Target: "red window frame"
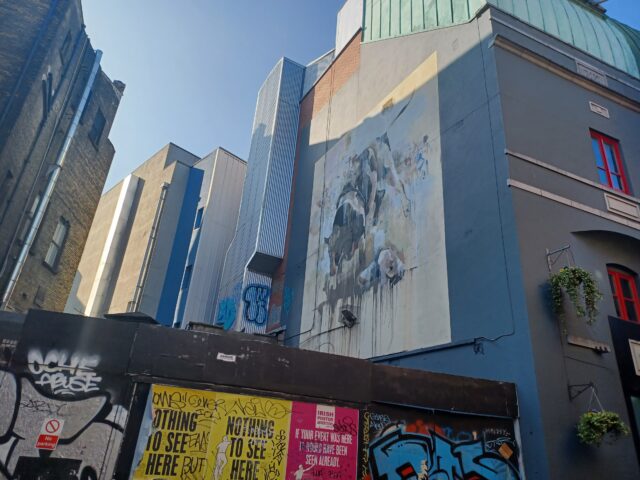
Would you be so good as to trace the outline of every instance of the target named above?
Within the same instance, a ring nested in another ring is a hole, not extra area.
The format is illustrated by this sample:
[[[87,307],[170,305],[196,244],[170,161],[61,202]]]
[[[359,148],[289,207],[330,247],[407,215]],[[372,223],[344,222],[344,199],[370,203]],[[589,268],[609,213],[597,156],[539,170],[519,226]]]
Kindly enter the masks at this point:
[[[630,321],[640,322],[640,301],[635,276],[629,273],[613,267],[608,267],[608,272],[610,281],[612,288],[612,293],[618,316],[622,319]],[[630,284],[631,297],[625,297],[622,288],[622,280],[626,281]],[[632,306],[635,310],[635,315],[636,321],[630,318],[627,302],[631,302]]]
[[[592,141],[595,140],[598,144],[600,158],[595,160],[599,160],[602,165],[596,163],[599,174],[600,183],[607,186],[612,189],[620,191],[630,195],[630,191],[623,166],[620,148],[619,141],[596,131],[590,130]],[[618,172],[612,171],[605,150],[605,145],[610,146],[614,156],[613,161]],[[618,177],[622,188],[619,188],[614,185],[613,177]],[[603,173],[606,179],[606,184],[601,175]],[[597,154],[594,146],[594,155],[598,155]]]

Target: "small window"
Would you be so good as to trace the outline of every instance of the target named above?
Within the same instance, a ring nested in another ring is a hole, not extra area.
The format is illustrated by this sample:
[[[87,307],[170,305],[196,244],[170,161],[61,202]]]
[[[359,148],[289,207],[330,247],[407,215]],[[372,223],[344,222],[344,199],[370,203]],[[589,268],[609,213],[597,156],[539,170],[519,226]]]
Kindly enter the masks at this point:
[[[198,229],[201,227],[202,223],[203,213],[204,207],[198,209],[196,215],[194,225],[194,229]]]
[[[82,113],[80,119],[80,123],[83,124],[85,123],[87,115],[87,113],[89,110],[93,95],[94,90],[92,89],[89,93]]]
[[[99,143],[106,123],[106,119],[100,109],[98,109],[95,116],[93,124],[89,133],[89,137],[94,146],[98,148]]]
[[[65,219],[61,217],[58,222],[55,231],[44,260],[45,264],[52,268],[57,268],[68,232],[69,228],[69,224]]]
[[[605,135],[592,130],[591,132],[592,146],[595,157],[600,183],[613,189],[621,191],[628,194],[630,193],[629,187],[625,176],[620,151],[620,146],[618,141]]]
[[[44,306],[45,298],[45,290],[42,286],[38,286],[34,299],[34,305],[40,308]]]
[[[51,72],[50,72],[42,76],[42,85],[43,107],[43,119],[47,118],[50,111],[51,111],[53,100],[53,76]]]
[[[25,240],[32,223],[41,198],[39,193],[34,199],[29,210],[27,212],[24,221],[23,225],[18,236],[18,239],[22,244]]]
[[[616,310],[617,316],[622,319],[636,322],[640,322],[640,301],[638,295],[637,285],[635,276],[627,271],[614,267],[609,266],[608,269],[609,279]]]
[[[0,213],[6,201],[9,194],[11,180],[13,179],[13,175],[11,171],[12,170],[8,170],[5,175],[0,186]]]
[[[59,52],[61,61],[63,65],[67,63],[69,59],[69,56],[71,52],[71,42],[72,38],[71,36],[71,32],[68,32],[64,40]]]

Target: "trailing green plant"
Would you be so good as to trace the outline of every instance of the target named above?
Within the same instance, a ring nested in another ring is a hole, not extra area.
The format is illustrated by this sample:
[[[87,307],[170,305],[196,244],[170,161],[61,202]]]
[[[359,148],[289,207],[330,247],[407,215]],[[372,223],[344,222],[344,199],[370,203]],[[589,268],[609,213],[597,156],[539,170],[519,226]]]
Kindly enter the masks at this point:
[[[581,416],[577,425],[578,437],[582,443],[595,446],[599,446],[608,435],[612,440],[616,440],[621,436],[629,434],[629,429],[626,424],[622,421],[617,413],[604,410],[602,411],[592,411],[585,413]]]
[[[558,272],[550,276],[551,293],[554,311],[558,316],[562,318],[564,313],[563,291],[566,292],[575,309],[577,316],[581,318],[586,317],[588,325],[594,323],[598,315],[597,304],[603,296],[599,290],[597,284],[589,272],[579,267],[564,267]]]

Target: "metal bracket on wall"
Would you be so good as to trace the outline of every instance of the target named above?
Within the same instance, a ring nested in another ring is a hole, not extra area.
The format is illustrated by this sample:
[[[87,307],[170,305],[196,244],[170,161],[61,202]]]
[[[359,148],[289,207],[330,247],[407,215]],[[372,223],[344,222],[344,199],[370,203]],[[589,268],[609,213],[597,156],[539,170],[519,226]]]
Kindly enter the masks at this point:
[[[572,401],[586,391],[592,389],[596,388],[594,382],[589,382],[591,383],[585,384],[568,385],[568,391],[570,400]],[[577,393],[573,393],[576,391],[577,389]]]
[[[546,258],[549,272],[552,272],[554,265],[563,258],[566,258],[566,266],[570,266],[575,264],[575,260],[572,253],[570,244],[567,245],[558,249],[551,251],[548,249],[546,249]]]
[[[611,353],[611,347],[607,344],[603,342],[596,341],[591,339],[579,337],[574,335],[567,335],[567,343],[576,346],[585,348],[590,349],[600,354],[607,353]]]

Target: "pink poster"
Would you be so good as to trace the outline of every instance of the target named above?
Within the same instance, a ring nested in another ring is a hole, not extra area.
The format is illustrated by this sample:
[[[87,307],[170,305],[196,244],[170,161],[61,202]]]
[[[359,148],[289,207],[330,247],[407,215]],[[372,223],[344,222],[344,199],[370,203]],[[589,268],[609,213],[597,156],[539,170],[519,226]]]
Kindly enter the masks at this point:
[[[351,480],[355,478],[357,473],[358,433],[358,410],[349,408],[298,402],[293,402],[291,421],[286,480]]]

